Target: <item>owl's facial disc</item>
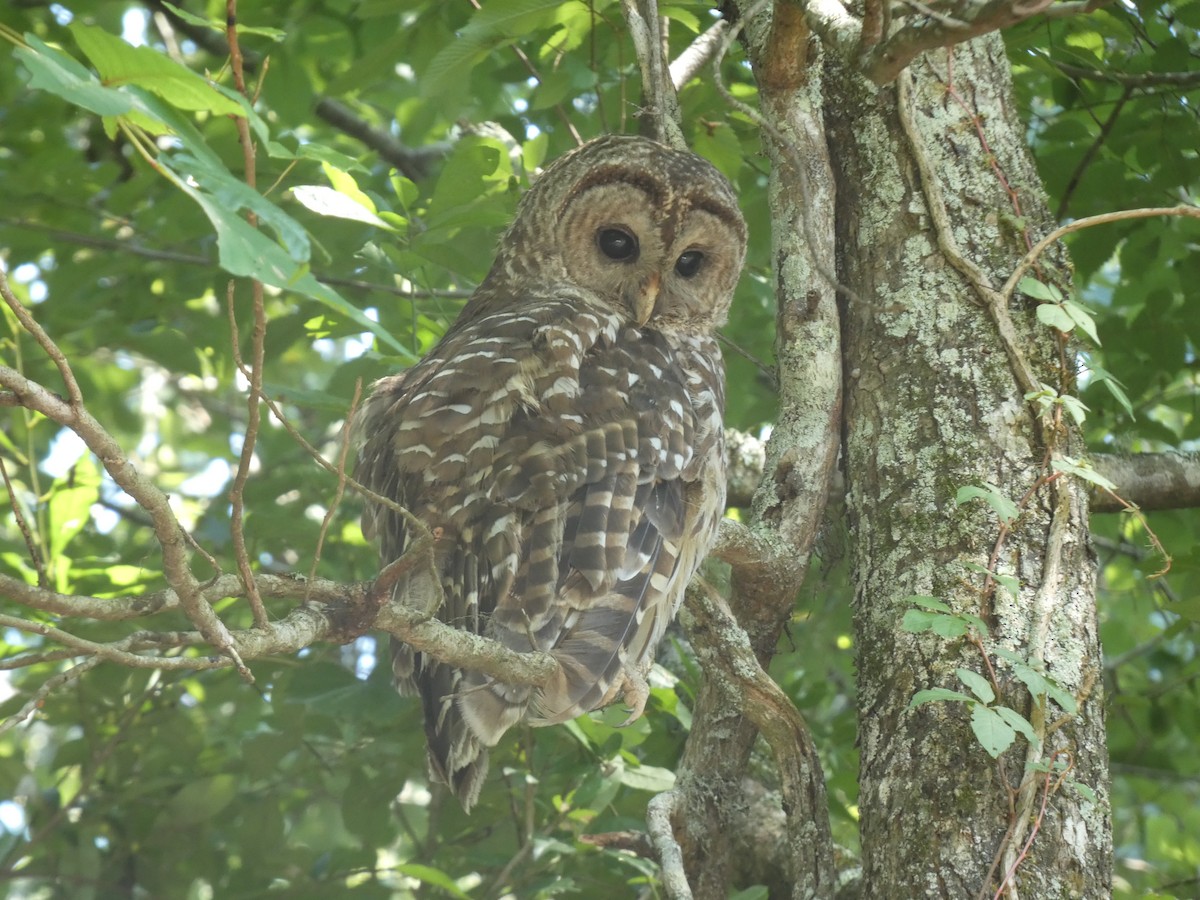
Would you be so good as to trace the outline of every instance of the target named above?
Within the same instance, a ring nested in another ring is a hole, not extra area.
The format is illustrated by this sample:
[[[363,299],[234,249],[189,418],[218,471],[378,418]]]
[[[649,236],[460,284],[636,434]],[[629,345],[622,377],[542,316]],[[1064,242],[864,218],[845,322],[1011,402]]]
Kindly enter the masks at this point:
[[[554,219],[557,250],[569,281],[593,296],[600,304],[619,311],[627,323],[636,327],[706,327],[723,323],[744,248],[744,227],[736,207],[722,191],[696,184],[698,160],[686,171],[610,163],[590,170],[565,192]]]

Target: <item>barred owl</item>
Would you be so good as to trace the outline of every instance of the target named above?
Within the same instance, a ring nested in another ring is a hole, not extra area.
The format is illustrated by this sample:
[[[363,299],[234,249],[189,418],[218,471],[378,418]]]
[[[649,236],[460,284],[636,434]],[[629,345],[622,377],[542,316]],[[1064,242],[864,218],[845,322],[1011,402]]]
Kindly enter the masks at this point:
[[[362,412],[358,478],[367,487],[400,503],[427,525],[435,537],[433,570],[414,571],[395,588],[396,600],[428,609],[437,593],[431,579],[440,579],[444,600],[437,615],[448,624],[492,638],[517,651],[545,651],[560,663],[553,681],[537,688],[509,684],[439,662],[393,640],[393,673],[400,692],[421,696],[432,775],[449,785],[467,810],[474,804],[487,771],[487,752],[513,724],[552,725],[602,707],[622,693],[636,719],[646,700],[645,680],[655,649],[715,536],[724,505],[723,363],[714,332],[726,318],[745,252],[745,226],[730,183],[702,158],[637,137],[607,135],[572,151],[548,167],[523,199],[487,276],[437,347],[411,369],[377,381]],[[413,538],[402,517],[368,502],[363,531],[378,542],[384,564],[400,556]]]

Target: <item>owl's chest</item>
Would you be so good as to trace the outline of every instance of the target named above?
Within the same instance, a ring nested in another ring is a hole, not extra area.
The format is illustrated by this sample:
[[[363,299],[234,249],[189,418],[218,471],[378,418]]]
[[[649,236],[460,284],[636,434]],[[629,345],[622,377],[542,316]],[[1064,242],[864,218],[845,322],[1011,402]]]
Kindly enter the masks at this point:
[[[633,422],[670,469],[680,473],[698,463],[714,436],[720,434],[723,405],[723,369],[717,344],[710,339],[687,339],[625,326],[617,316],[585,311],[513,332],[513,318],[489,317],[478,322],[432,372],[416,373],[402,408],[392,448],[412,490],[423,494],[435,487],[480,491],[503,470],[538,446],[555,448],[577,436],[616,422]]]

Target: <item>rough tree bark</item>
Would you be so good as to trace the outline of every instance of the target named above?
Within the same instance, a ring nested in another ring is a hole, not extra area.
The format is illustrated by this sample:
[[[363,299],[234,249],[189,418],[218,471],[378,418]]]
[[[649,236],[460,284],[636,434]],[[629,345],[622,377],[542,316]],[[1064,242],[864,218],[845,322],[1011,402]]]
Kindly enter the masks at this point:
[[[751,531],[757,545],[750,564],[733,567],[731,604],[761,667],[766,668],[791,612],[817,537],[838,452],[842,370],[835,286],[831,278],[835,267],[833,173],[826,155],[816,61],[818,49],[798,7],[780,4],[745,21],[745,43],[759,89],[764,126],[763,142],[771,163],[769,197],[774,225],[772,241],[776,278],[780,415],[766,454],[765,473],[754,498]],[[693,728],[679,770],[676,825],[692,890],[698,898],[725,898],[737,862],[729,836],[744,827],[744,820],[763,816],[761,804],[750,803],[742,778],[758,732],[746,714],[742,690],[722,673],[732,671],[728,665],[704,665],[704,641],[693,639],[707,676],[698,699]],[[791,815],[780,839],[787,843],[785,876],[794,897],[832,897],[836,886],[824,780],[813,745],[803,733],[798,750],[799,791],[783,800]]]
[[[1010,224],[1022,213],[1035,237],[1049,229],[1049,216],[1010,93],[1009,66],[1000,37],[991,36],[922,58],[895,86],[876,91],[852,73],[831,68],[827,80],[831,156],[838,175],[839,274],[858,298],[845,305],[847,509],[851,524],[861,744],[860,798],[864,896],[992,897],[1008,870],[1018,868],[1005,896],[1098,898],[1110,891],[1111,843],[1093,564],[1089,548],[1085,489],[1063,477],[1035,489],[1008,535],[985,503],[955,504],[958,488],[989,483],[1016,503],[1048,473],[1050,460],[1069,453],[1076,436],[1023,400],[1030,378],[1069,390],[1073,365],[1055,333],[1036,321],[1033,301],[1015,300],[992,308],[979,283],[999,287],[1027,250],[1025,236]],[[899,625],[913,594],[939,597],[957,613],[981,616],[995,645],[1039,664],[1082,703],[1079,718],[1037,709],[1010,666],[966,641],[904,632]],[[1027,717],[1043,739],[1040,750],[1021,738],[994,762],[972,735],[966,704],[936,702],[909,709],[915,691],[937,687],[964,690],[954,671],[961,666],[986,676],[994,665],[1003,703]],[[1051,793],[1044,817],[1037,820],[1047,777],[1036,771],[1055,757],[1074,766],[1067,777],[1096,793],[1094,803],[1065,783]],[[1016,598],[966,567],[969,562],[1021,580]],[[1063,281],[1063,268],[1043,263],[1043,278]],[[1032,833],[1032,853],[1020,852]]]
[[[1105,897],[1110,890],[1111,844],[1093,564],[1088,544],[1086,486],[1057,474],[1052,464],[1081,450],[1060,405],[1025,399],[1044,384],[1067,394],[1073,387],[1071,357],[1059,334],[1037,322],[1034,301],[1001,294],[1001,285],[1051,221],[1011,98],[1009,65],[997,35],[921,57],[891,85],[878,87],[848,64],[845,41],[822,54],[800,7],[776,2],[745,22],[745,45],[759,86],[764,143],[770,162],[779,320],[780,422],[770,443],[750,530],[769,566],[735,568],[731,603],[761,662],[768,658],[808,561],[840,426],[852,556],[859,694],[862,875],[850,892],[865,897]],[[717,675],[704,687],[677,786],[675,827],[692,891],[699,897],[724,897],[731,875],[729,830],[747,804],[741,777],[756,731],[739,712],[739,691]],[[966,692],[957,671],[974,671],[996,689],[990,708],[1007,707],[1029,720],[1029,731],[994,761],[972,731],[973,706],[942,701],[909,708],[915,692],[936,687]],[[808,846],[792,848],[786,879],[771,896],[832,897],[836,893],[822,791],[784,812],[816,820]],[[914,596],[937,597],[955,615],[977,617],[985,625],[955,639],[907,632],[901,624]],[[987,485],[1020,507],[1020,516],[1004,525],[987,503],[956,503],[959,488]],[[1045,673],[1080,705],[1078,717],[1029,690],[1019,674]],[[1063,259],[1047,257],[1034,274],[1065,285]]]

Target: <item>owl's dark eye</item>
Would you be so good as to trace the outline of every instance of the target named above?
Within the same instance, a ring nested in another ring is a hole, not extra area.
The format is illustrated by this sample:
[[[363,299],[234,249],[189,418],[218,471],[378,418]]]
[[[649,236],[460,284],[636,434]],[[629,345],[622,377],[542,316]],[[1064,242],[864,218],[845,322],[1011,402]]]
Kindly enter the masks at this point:
[[[697,250],[689,250],[681,254],[676,263],[675,270],[678,275],[685,278],[689,278],[695,275],[701,267],[704,260],[704,252]]]
[[[624,229],[611,227],[600,229],[597,234],[597,242],[600,249],[607,257],[615,261],[626,262],[631,262],[637,259],[639,249],[637,239]]]

